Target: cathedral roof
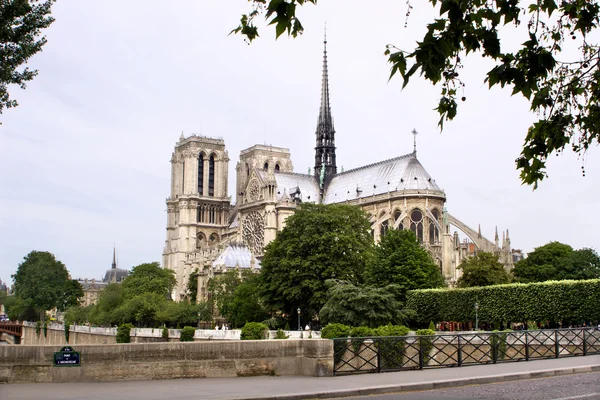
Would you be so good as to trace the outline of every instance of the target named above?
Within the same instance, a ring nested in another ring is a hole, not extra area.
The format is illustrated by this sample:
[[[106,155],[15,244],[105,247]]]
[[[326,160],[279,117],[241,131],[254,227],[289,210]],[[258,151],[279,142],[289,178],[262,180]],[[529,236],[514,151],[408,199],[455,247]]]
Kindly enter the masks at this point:
[[[248,268],[260,268],[260,264],[258,260],[255,259],[249,249],[243,245],[239,244],[232,244],[227,246],[212,264],[213,267],[220,267],[224,266],[227,268],[234,268],[238,267],[243,269]]]
[[[424,190],[443,192],[417,159],[415,153],[409,154],[339,173],[334,176],[327,188],[323,203],[328,204],[341,202],[395,191],[412,190]]]
[[[286,173],[280,172],[274,174],[277,187],[277,199],[282,200],[286,194],[293,199],[297,194],[302,202],[318,202],[319,196],[319,189],[318,184],[314,176],[310,175],[294,173]],[[265,173],[263,170],[261,173]]]

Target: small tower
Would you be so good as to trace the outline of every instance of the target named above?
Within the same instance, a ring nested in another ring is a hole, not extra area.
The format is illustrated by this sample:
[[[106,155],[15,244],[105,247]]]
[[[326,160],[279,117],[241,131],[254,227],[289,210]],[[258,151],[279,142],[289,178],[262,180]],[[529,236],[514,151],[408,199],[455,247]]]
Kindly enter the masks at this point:
[[[321,101],[316,131],[315,161],[314,174],[318,182],[322,183],[321,187],[322,191],[332,177],[337,173],[335,148],[335,131],[330,106],[328,76],[327,59],[327,50],[326,48],[327,40],[325,35],[324,44]]]

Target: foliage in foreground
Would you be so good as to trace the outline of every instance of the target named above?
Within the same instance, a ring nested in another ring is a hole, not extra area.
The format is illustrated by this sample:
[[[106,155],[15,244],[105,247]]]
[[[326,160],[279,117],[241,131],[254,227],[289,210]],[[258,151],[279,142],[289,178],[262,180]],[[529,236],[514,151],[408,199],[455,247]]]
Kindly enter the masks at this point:
[[[26,67],[21,69],[22,65],[27,63],[30,58],[41,50],[47,41],[45,36],[40,37],[41,30],[50,26],[54,20],[50,13],[53,0],[39,1],[35,0],[0,0],[0,115],[4,108],[10,108],[18,105],[17,101],[10,98],[7,85],[17,85],[25,90],[26,84],[37,75],[38,71]]]
[[[550,0],[536,1],[514,0],[510,1],[458,0],[447,1],[429,0],[430,4],[440,15],[426,26],[426,31],[413,50],[400,49],[388,44],[385,54],[391,66],[390,78],[399,73],[403,77],[405,87],[416,73],[433,84],[441,83],[441,96],[436,109],[440,116],[439,125],[442,129],[444,121],[454,119],[457,114],[459,99],[465,101],[464,91],[465,85],[460,74],[469,53],[477,53],[492,62],[484,80],[491,88],[496,85],[512,88],[512,94],[519,94],[526,98],[538,119],[528,129],[520,157],[515,161],[523,182],[535,187],[547,176],[545,170],[548,157],[554,153],[559,154],[569,145],[575,152],[583,156],[589,148],[600,140],[600,111],[597,100],[600,94],[600,47],[597,41],[597,31],[600,20],[600,7],[597,1],[562,1]],[[253,10],[242,16],[239,26],[231,31],[243,35],[250,42],[259,36],[255,18],[263,15],[275,28],[276,38],[285,32],[295,37],[304,29],[296,14],[297,5],[316,4],[317,0],[250,0]],[[412,12],[411,0],[407,0],[407,17]],[[516,49],[511,43],[521,43]]]

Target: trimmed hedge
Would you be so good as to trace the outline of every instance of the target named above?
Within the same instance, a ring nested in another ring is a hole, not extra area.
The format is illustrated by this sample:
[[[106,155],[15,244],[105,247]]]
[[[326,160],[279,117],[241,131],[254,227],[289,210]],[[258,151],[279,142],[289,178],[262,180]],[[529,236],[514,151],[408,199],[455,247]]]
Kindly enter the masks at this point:
[[[513,284],[457,289],[431,289],[415,290],[407,292],[406,308],[415,311],[415,321],[420,324],[425,324],[431,321],[445,321],[466,322],[475,320],[474,303],[479,303],[478,317],[480,322],[487,323],[534,321],[549,321],[555,323],[562,321],[594,321],[600,319],[600,279],[573,281],[553,281],[525,284]]]

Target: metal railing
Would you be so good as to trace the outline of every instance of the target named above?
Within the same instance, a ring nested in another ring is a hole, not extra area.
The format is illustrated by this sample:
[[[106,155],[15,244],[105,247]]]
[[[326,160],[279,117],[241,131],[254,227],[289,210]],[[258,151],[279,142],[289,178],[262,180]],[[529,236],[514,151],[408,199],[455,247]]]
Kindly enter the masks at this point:
[[[374,337],[334,339],[334,375],[395,371],[488,364],[492,363],[526,361],[538,359],[580,356],[591,354],[600,354],[600,330],[595,328],[575,328],[567,329],[523,331],[484,332],[441,334],[430,336]]]

